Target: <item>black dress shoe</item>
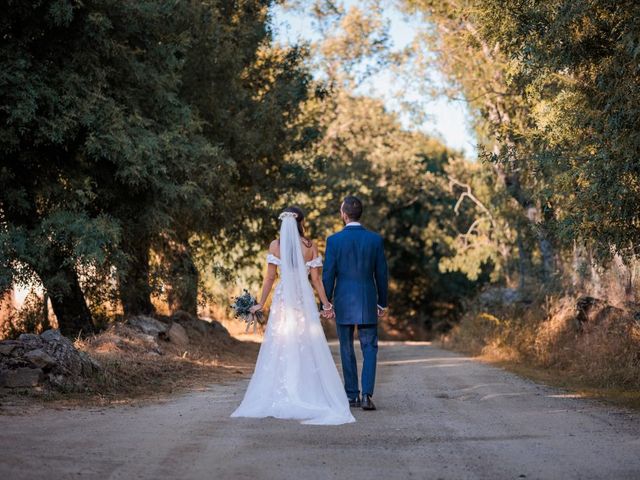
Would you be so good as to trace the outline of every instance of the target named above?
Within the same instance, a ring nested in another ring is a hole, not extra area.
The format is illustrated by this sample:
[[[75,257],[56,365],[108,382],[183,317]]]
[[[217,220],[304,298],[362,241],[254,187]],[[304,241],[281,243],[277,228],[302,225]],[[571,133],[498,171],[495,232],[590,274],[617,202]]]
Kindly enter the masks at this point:
[[[359,395],[357,398],[353,400],[349,400],[349,403],[350,407],[356,408],[360,408],[361,406],[361,401]]]
[[[364,394],[362,398],[362,400],[361,405],[363,410],[376,410],[375,404],[373,402],[370,395],[366,394]]]

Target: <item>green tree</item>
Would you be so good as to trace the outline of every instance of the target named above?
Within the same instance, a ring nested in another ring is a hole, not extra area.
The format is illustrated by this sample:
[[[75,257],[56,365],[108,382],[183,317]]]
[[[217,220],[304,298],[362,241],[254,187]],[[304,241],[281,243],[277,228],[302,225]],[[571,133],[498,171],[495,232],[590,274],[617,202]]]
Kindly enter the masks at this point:
[[[459,312],[462,299],[488,278],[486,273],[492,269],[488,254],[478,260],[479,270],[472,282],[460,268],[442,268],[440,263],[456,253],[451,247],[460,232],[468,229],[477,213],[473,205],[465,203],[458,215],[453,211],[460,192],[449,187],[449,177],[462,175],[473,166],[438,141],[423,134],[404,130],[396,116],[386,110],[380,100],[354,96],[340,89],[322,102],[312,102],[308,115],[317,115],[323,130],[320,139],[299,155],[308,161],[312,177],[311,188],[306,192],[285,197],[285,202],[300,203],[307,211],[312,237],[320,239],[321,244],[326,236],[342,227],[338,213],[342,198],[349,194],[355,194],[363,200],[365,207],[363,223],[383,235],[390,268],[392,312],[402,328],[421,325],[429,329],[447,329]]]
[[[533,169],[549,178],[548,186],[542,193],[546,201],[554,207],[548,221],[558,239],[566,246],[577,240],[595,250],[601,259],[609,258],[614,251],[628,256],[638,253],[640,189],[640,173],[638,131],[640,126],[639,93],[637,86],[639,21],[640,5],[632,1],[554,1],[511,2],[483,0],[481,6],[482,35],[490,41],[502,41],[508,59],[510,80],[527,98],[526,113],[531,120],[531,126],[525,133],[535,147],[532,156]]]
[[[187,103],[181,102],[178,94],[185,47],[179,26],[184,21],[185,9],[172,2],[144,2],[91,1],[82,3],[45,0],[27,3],[4,2],[2,24],[0,114],[2,118],[0,138],[2,247],[3,262],[17,279],[30,280],[34,271],[46,288],[63,332],[71,335],[91,329],[91,317],[81,287],[77,269],[93,264],[98,268],[111,264],[119,267],[122,304],[128,314],[151,310],[144,291],[148,284],[145,256],[151,235],[170,224],[174,202],[198,195],[199,184],[190,181],[217,152],[199,135],[200,124]]]
[[[211,0],[193,6],[193,18],[189,26],[190,44],[182,77],[181,97],[193,107],[202,121],[202,133],[210,143],[219,147],[221,152],[220,163],[210,167],[214,173],[203,195],[178,205],[174,224],[154,246],[166,258],[166,280],[169,285],[169,302],[172,308],[185,310],[195,314],[198,294],[198,270],[194,258],[222,254],[240,243],[249,251],[254,243],[266,241],[262,220],[272,215],[271,205],[284,189],[303,185],[306,177],[305,172],[286,158],[289,152],[303,147],[315,130],[313,124],[302,124],[296,120],[301,106],[311,93],[310,78],[305,62],[306,50],[296,46],[286,48],[273,45],[268,14],[274,2],[250,0],[239,2]],[[247,219],[258,219],[252,225]]]
[[[419,45],[431,60],[423,63],[431,68],[435,64],[448,80],[446,93],[453,97],[461,97],[466,100],[474,117],[475,127],[481,148],[481,158],[488,160],[496,178],[494,202],[497,208],[506,215],[517,234],[516,242],[518,254],[521,285],[532,275],[532,254],[535,249],[540,254],[544,278],[549,279],[556,271],[556,251],[545,221],[550,211],[548,203],[541,195],[547,184],[547,177],[536,170],[531,160],[532,144],[524,133],[531,127],[531,119],[527,112],[527,100],[520,84],[513,82],[510,73],[510,61],[502,38],[488,38],[483,33],[484,22],[490,22],[490,16],[483,16],[482,0],[449,0],[445,1],[407,0],[403,3],[409,12],[424,16],[425,27]]]

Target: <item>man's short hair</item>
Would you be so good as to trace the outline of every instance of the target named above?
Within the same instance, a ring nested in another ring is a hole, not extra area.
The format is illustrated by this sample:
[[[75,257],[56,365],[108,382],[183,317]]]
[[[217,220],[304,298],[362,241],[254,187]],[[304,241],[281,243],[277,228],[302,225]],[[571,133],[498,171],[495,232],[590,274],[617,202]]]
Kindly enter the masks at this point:
[[[361,218],[363,211],[363,206],[361,201],[357,197],[353,196],[348,196],[343,199],[342,210],[350,220],[357,221]]]

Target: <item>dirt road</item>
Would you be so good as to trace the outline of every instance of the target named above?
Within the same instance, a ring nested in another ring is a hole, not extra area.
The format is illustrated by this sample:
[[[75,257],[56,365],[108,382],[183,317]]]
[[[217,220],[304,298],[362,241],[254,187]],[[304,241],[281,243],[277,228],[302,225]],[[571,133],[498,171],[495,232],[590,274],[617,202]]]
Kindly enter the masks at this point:
[[[215,386],[157,404],[96,409],[42,410],[30,416],[0,416],[0,479],[8,479],[206,479],[422,479],[640,479],[640,416],[585,400],[571,398],[556,390],[535,384],[501,370],[426,344],[389,343],[381,345],[376,400],[379,410],[375,412],[356,411],[357,423],[338,427],[303,426],[294,421],[229,419],[229,415],[241,399],[246,382]]]

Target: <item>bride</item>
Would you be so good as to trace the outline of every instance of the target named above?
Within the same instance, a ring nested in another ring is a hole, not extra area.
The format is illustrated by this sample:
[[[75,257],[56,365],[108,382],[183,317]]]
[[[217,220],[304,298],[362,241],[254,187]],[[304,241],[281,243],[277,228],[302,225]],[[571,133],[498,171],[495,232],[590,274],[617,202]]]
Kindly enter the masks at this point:
[[[266,330],[253,375],[241,404],[231,416],[260,418],[269,417],[303,420],[302,424],[333,425],[356,422],[349,409],[349,403],[322,328],[309,276],[323,305],[323,311],[332,313],[332,307],[326,296],[321,279],[320,271],[322,264],[316,245],[304,236],[303,211],[296,207],[288,207],[279,217],[281,221],[280,238],[271,243],[267,257],[268,270],[265,276],[260,302],[252,309],[253,313],[263,308],[275,281],[278,268],[280,269],[280,280],[275,289]]]

